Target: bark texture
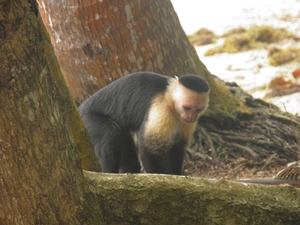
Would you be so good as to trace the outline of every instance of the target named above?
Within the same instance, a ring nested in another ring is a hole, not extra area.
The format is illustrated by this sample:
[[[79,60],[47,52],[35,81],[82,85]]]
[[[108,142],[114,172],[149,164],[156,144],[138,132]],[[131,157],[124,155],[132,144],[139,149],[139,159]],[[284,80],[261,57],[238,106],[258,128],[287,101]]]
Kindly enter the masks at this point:
[[[233,182],[210,180],[189,177],[177,176],[155,175],[131,175],[127,174],[123,175],[104,174],[89,172],[84,172],[84,176],[87,184],[85,190],[87,200],[92,205],[102,208],[105,218],[107,224],[174,224],[221,225],[225,224],[236,225],[252,224],[293,225],[300,223],[300,216],[299,212],[300,206],[300,189],[290,187],[253,185]],[[89,217],[91,220],[96,218]]]
[[[61,73],[47,32],[39,15],[36,2],[23,0],[5,0],[0,2],[0,25],[1,29],[0,36],[0,68],[1,72],[0,95],[1,106],[0,111],[0,224],[6,225],[15,224],[81,224],[84,219],[82,212],[83,180],[82,172],[77,151],[85,151],[79,147],[86,146],[87,168],[92,168],[94,154],[86,133]],[[81,127],[75,131],[75,127]],[[90,156],[87,150],[90,149]]]

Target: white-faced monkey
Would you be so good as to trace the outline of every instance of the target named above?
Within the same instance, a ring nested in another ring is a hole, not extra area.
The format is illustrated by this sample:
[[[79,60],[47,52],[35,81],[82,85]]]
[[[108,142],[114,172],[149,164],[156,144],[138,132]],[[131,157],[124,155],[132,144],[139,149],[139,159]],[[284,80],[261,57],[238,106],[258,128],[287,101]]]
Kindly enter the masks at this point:
[[[95,150],[100,160],[103,172],[116,173],[120,172],[139,173],[141,169],[135,145],[132,137],[132,133],[138,132],[138,144],[140,157],[147,173],[181,174],[184,155],[184,150],[197,125],[197,120],[207,107],[209,100],[209,85],[207,81],[200,76],[194,75],[185,75],[178,78],[172,78],[154,73],[146,72],[138,72],[123,77],[111,83],[94,94],[80,105],[79,111],[90,136]]]

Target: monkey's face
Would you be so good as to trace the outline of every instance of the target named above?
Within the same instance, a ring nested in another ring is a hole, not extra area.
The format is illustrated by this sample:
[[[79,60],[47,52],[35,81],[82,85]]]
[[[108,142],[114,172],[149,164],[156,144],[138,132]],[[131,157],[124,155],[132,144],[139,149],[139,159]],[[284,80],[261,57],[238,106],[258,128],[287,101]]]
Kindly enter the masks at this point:
[[[209,94],[208,92],[202,93],[197,93],[186,88],[182,86],[180,86],[174,91],[173,96],[174,104],[174,108],[176,112],[180,118],[182,122],[187,123],[192,123],[196,122],[202,113],[204,112],[208,105],[209,99]]]

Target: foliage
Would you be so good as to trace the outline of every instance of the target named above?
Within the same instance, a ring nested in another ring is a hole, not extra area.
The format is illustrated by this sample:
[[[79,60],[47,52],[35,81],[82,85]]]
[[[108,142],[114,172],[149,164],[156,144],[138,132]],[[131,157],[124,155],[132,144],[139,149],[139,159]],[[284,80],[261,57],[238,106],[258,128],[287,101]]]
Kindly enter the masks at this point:
[[[233,28],[229,30],[222,35],[220,36],[223,38],[236,34],[238,34],[245,33],[246,31],[246,29],[242,27],[236,27],[238,28]]]
[[[273,66],[278,66],[288,62],[290,62],[296,59],[300,56],[300,49],[294,48],[281,49],[274,47],[268,51],[268,56],[269,64]]]
[[[206,45],[208,44],[215,43],[217,37],[215,33],[212,31],[205,28],[202,28],[193,34],[188,36],[189,39],[192,44],[196,46]]]
[[[259,26],[255,25],[246,30],[246,29],[239,27],[240,28],[235,28],[229,31],[222,35],[223,38],[225,38],[223,44],[215,47],[208,50],[205,54],[207,56],[213,55],[219,53],[236,53],[242,51],[247,51],[253,49],[259,49],[264,47],[270,43],[275,43],[281,41],[285,39],[291,39],[298,40],[299,38],[293,34],[282,28],[274,28],[270,26]]]
[[[248,29],[247,32],[255,41],[259,42],[268,43],[272,43],[276,42],[289,38],[296,38],[295,35],[292,34],[286,30],[282,28],[274,28],[270,26],[262,25],[264,26],[253,26]]]
[[[224,39],[223,45],[212,48],[207,51],[206,51],[205,55],[208,56],[213,55],[219,53],[236,53],[242,51],[247,51],[253,48],[254,44],[255,44],[249,35],[245,33],[240,33],[242,34],[235,34],[228,37]]]

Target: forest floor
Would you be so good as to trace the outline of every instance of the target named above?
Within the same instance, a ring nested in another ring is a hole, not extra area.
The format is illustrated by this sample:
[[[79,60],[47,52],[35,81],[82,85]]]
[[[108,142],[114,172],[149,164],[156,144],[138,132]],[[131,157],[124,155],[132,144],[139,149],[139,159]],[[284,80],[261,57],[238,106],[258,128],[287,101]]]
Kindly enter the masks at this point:
[[[293,47],[300,48],[300,40],[286,39],[275,43],[271,43],[263,48],[235,53],[221,53],[210,56],[204,56],[205,51],[223,43],[224,39],[220,38],[217,42],[212,44],[195,47],[200,59],[206,66],[211,73],[228,82],[234,82],[244,90],[255,98],[262,99],[279,107],[281,111],[290,113],[296,116],[300,117],[300,78],[293,76],[293,72],[300,68],[300,55],[294,61],[277,66],[270,66],[268,58],[268,53],[271,47],[286,48]],[[193,0],[188,4],[182,5],[181,1],[177,0],[172,0],[176,12],[186,33],[190,34],[196,31],[195,27],[208,29],[220,36],[232,28],[238,28],[242,27],[246,29],[254,25],[266,25],[278,28],[284,28],[300,38],[300,0],[267,0],[261,1],[255,0],[251,2],[235,1],[231,3],[226,2],[231,7],[232,11],[223,10],[225,2],[216,0],[211,1],[211,5],[202,5],[203,3]],[[269,167],[268,164],[273,161],[271,155],[269,159],[265,161],[256,167],[256,162],[241,157],[238,161],[214,164],[203,161],[189,161],[185,166],[186,174],[191,174],[197,176],[211,178],[238,179],[244,178],[273,177],[277,172],[283,168],[282,164],[279,166],[274,165]],[[220,11],[214,6],[219,5]],[[192,13],[198,9],[199,13]]]

